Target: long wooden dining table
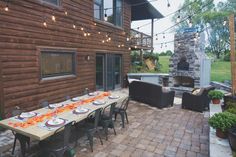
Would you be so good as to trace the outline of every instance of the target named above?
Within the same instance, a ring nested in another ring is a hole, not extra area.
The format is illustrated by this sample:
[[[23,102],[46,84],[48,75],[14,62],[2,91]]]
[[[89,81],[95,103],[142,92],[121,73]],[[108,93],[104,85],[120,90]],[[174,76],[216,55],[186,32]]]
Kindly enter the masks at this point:
[[[57,117],[62,119],[66,119],[67,123],[74,121],[79,122],[87,118],[88,114],[99,108],[104,108],[109,105],[115,102],[117,102],[117,104],[121,103],[124,99],[128,97],[128,95],[127,94],[120,91],[111,91],[107,92],[108,94],[109,95],[105,95],[104,92],[100,91],[96,91],[97,95],[101,95],[103,94],[106,96],[101,97],[96,100],[101,101],[106,103],[100,105],[96,105],[92,102],[88,102],[88,103],[84,102],[81,106],[80,104],[79,107],[83,107],[90,110],[88,112],[81,114],[74,114],[73,112],[74,108],[70,110],[66,110],[65,112],[57,113]],[[19,123],[19,120],[14,117],[10,117],[12,118],[5,119],[1,121],[0,122],[0,126],[5,127],[3,128],[9,129],[24,136],[28,137],[32,139],[40,141],[45,139],[53,135],[56,129],[49,129],[42,127],[42,124],[49,120],[49,119],[54,117],[50,117],[41,122],[38,122],[32,125],[25,127],[14,125],[15,124]],[[91,96],[86,94],[86,95],[81,96],[62,102],[57,103],[59,104],[63,104],[61,105],[66,106],[75,103],[79,103],[87,99],[92,99],[96,97],[96,95]],[[53,111],[49,107],[45,107],[32,111],[32,112],[36,113],[40,116],[41,115],[46,114]],[[115,96],[117,98],[112,98],[112,96],[114,97]],[[77,99],[77,101],[71,101],[74,100]]]

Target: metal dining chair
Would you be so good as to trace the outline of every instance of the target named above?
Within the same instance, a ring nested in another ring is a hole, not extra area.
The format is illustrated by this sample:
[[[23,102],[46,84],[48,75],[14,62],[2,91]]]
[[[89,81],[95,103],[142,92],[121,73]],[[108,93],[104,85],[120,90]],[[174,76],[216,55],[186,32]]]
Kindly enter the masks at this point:
[[[130,97],[127,97],[127,98],[123,100],[121,106],[119,107],[115,107],[114,110],[113,114],[115,115],[115,121],[117,117],[117,114],[120,114],[121,116],[122,122],[122,126],[124,129],[125,124],[124,126],[125,117],[128,124],[129,123],[128,120],[128,118],[126,110],[127,110],[130,99]]]
[[[39,142],[39,145],[42,150],[42,153],[44,153],[40,156],[58,157],[63,157],[66,153],[68,151],[71,149],[69,145],[69,141],[71,134],[72,126],[77,122],[73,121],[63,126],[62,126],[56,130],[52,136],[47,139],[43,141]]]
[[[43,108],[48,106],[49,105],[48,101],[44,101],[40,103],[40,107],[42,107]]]
[[[108,139],[108,128],[112,128],[114,132],[115,136],[116,135],[116,131],[114,125],[113,118],[112,120],[114,110],[117,103],[115,102],[111,104],[103,109],[102,115],[101,117],[100,124],[103,128],[105,132],[106,138],[107,141]],[[109,108],[110,109],[109,112],[108,116],[106,113],[106,112]]]
[[[12,155],[14,155],[16,144],[17,139],[20,143],[22,156],[24,157],[26,152],[26,143],[28,146],[28,150],[30,146],[30,138],[21,134],[17,133],[13,131],[12,132],[14,136],[14,141],[12,151]],[[16,106],[12,111],[12,115],[13,117],[15,116],[19,116],[22,112],[23,111],[19,108],[21,107]]]
[[[65,97],[66,100],[70,100],[72,98],[68,95],[66,96]]]
[[[99,108],[95,110],[88,115],[85,121],[84,127],[85,125],[85,131],[87,135],[90,145],[91,150],[93,153],[93,138],[95,133],[97,133],[98,136],[100,140],[100,142],[103,146],[103,144],[99,131],[98,126],[101,116],[102,108]]]

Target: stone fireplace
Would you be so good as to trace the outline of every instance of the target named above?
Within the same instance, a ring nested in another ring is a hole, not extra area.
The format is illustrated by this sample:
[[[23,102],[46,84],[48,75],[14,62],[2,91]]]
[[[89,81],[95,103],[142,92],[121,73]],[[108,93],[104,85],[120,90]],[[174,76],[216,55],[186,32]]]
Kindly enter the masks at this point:
[[[170,86],[177,87],[201,87],[207,85],[209,85],[210,81],[210,70],[211,64],[210,60],[205,53],[204,49],[204,45],[205,41],[204,34],[201,34],[200,37],[197,37],[198,33],[193,29],[193,30],[182,33],[179,33],[175,35],[174,40],[174,53],[172,56],[171,55],[169,68],[170,68],[169,72],[169,76]]]

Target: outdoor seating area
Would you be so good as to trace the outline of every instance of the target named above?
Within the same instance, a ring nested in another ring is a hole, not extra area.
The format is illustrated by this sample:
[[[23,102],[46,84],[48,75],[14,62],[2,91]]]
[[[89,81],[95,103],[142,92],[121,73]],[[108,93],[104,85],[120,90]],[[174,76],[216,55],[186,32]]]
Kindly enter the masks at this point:
[[[74,135],[66,133],[70,130],[73,132],[78,132],[73,126],[73,122],[69,123],[65,126],[64,131],[60,136],[64,136],[64,138],[59,138],[60,142],[70,143],[70,144],[77,156],[82,156],[86,157],[93,156],[110,156],[130,156],[134,157],[141,156],[145,157],[158,156],[175,156],[179,157],[190,156],[197,156],[208,157],[208,152],[209,128],[207,120],[208,116],[200,113],[181,109],[181,99],[176,97],[173,107],[163,109],[159,109],[155,107],[151,107],[148,105],[131,100],[128,105],[127,112],[129,123],[126,123],[124,129],[122,125],[122,120],[120,116],[117,116],[117,120],[114,123],[115,133],[112,127],[108,132],[104,132],[102,126],[91,132],[95,133],[96,130],[101,135],[95,134],[94,137],[92,147],[91,146],[91,142],[86,136],[90,134],[84,134],[75,141]],[[46,146],[47,140],[42,141],[39,145],[37,141],[33,140],[27,153],[27,156],[37,156],[41,153],[42,149],[41,145],[44,149],[52,151],[53,147],[50,146],[50,141]],[[1,155],[7,156],[11,157],[11,147]],[[58,138],[57,131],[54,130],[54,143]],[[15,154],[20,154],[20,149],[18,145]],[[122,93],[128,94],[128,90],[123,90]],[[69,139],[68,135],[74,136]],[[77,143],[76,147],[74,147],[76,141]],[[95,120],[97,115],[95,114]],[[79,125],[85,125],[84,123]],[[55,144],[51,146],[55,146]]]

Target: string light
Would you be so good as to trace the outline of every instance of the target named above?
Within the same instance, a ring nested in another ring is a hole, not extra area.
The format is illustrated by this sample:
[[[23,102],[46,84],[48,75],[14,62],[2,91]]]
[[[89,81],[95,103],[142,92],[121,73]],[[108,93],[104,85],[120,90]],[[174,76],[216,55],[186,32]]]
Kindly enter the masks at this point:
[[[107,21],[108,21],[107,12],[106,14],[107,9],[105,9],[104,20]]]
[[[64,13],[67,17],[68,13],[66,10]]]
[[[121,47],[124,47],[124,44],[122,44]]]
[[[224,18],[223,26],[226,26],[227,22],[226,18],[225,20]]]
[[[44,17],[43,24],[44,27],[47,27],[46,18],[47,17]]]
[[[179,9],[177,18],[176,22],[179,23],[180,21],[180,11]]]
[[[83,29],[85,28],[81,27],[81,31],[85,30]]]
[[[105,43],[105,40],[102,40],[102,43]]]
[[[4,9],[6,12],[9,11],[9,7],[7,3]]]
[[[99,34],[101,34],[100,30],[98,33]]]
[[[56,22],[56,18],[53,14],[52,17],[51,17],[53,22]]]
[[[131,47],[129,47],[128,50],[131,50]]]
[[[76,29],[76,25],[74,24],[73,23],[73,28]]]
[[[121,46],[122,45],[118,45],[119,49]]]
[[[130,41],[130,38],[128,36],[126,40],[129,41]]]
[[[192,27],[193,23],[192,25],[192,19],[190,15],[188,18],[188,23],[189,27]]]
[[[84,33],[84,37],[88,36],[87,35],[87,33]]]
[[[169,0],[167,0],[167,6],[169,9],[170,5]]]

